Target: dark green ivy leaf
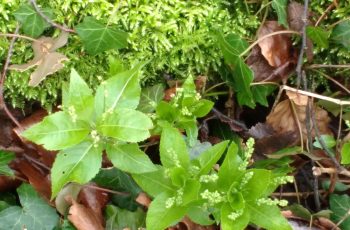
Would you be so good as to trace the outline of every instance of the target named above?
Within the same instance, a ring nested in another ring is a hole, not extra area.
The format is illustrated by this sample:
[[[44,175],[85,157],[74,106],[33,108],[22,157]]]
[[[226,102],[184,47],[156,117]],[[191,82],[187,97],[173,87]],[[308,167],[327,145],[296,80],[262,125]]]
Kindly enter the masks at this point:
[[[331,219],[335,222],[333,223],[337,223],[341,220],[343,220],[343,217],[347,215],[350,208],[350,197],[347,195],[340,195],[332,194],[330,197],[330,208],[333,213],[331,216]],[[344,219],[344,220],[340,225],[339,227],[342,229],[349,229],[350,227],[350,218],[348,215],[348,217]]]
[[[350,34],[350,20],[346,20],[346,21],[339,23],[333,30],[331,34],[331,38],[335,43],[343,45],[346,48],[350,50],[350,38],[349,40]]]
[[[128,34],[125,32],[117,29],[110,26],[105,25],[92,17],[86,17],[83,22],[76,26],[76,30],[80,38],[81,38],[86,49],[90,54],[97,54],[104,51],[112,49],[119,49],[127,47],[127,42]]]
[[[32,6],[28,4],[23,4],[25,5],[21,5],[19,9],[15,12],[14,13],[15,18],[21,23],[22,27],[23,30],[25,34],[35,38],[41,35],[46,28],[50,26],[49,25],[35,10]],[[41,10],[47,17],[52,18],[53,16],[51,9],[43,8],[45,9],[41,9]]]
[[[288,0],[273,0],[272,2],[272,6],[275,10],[277,12],[278,18],[278,23],[282,25],[287,28],[288,28],[287,18],[287,14],[286,9]]]
[[[316,44],[320,47],[323,48],[328,48],[329,44],[328,40],[329,34],[329,32],[324,30],[323,29],[319,27],[307,26],[306,31],[308,37]]]
[[[2,151],[0,151],[0,175],[12,176],[14,175],[13,171],[9,168],[8,164],[15,158],[15,155],[13,153]]]

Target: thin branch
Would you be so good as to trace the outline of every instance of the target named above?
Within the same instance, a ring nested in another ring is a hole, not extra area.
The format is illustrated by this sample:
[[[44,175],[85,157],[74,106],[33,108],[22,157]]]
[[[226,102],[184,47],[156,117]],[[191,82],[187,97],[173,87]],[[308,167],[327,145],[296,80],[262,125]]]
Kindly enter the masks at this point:
[[[49,24],[63,31],[70,33],[76,33],[75,30],[71,29],[61,25],[54,22],[42,12],[40,8],[37,5],[35,0],[28,0],[31,5],[32,3],[32,5],[37,13]]]
[[[347,93],[350,94],[350,90],[348,89],[336,80],[328,75],[316,69],[311,69],[311,70],[316,72],[320,74],[324,77],[331,81],[338,86]]]
[[[302,79],[302,69],[304,57],[304,52],[307,47],[306,44],[307,37],[306,34],[306,29],[308,22],[308,0],[304,0],[304,11],[302,16],[303,26],[301,32],[302,38],[302,42],[301,46],[298,60],[296,69],[297,77],[297,88],[299,88],[301,79]]]
[[[332,2],[332,4],[328,6],[326,10],[324,12],[319,18],[315,24],[315,27],[317,27],[320,23],[326,16],[329,12],[335,8],[336,6],[335,2]]]
[[[300,33],[296,31],[290,30],[282,30],[284,31],[279,31],[268,34],[260,38],[251,44],[247,49],[242,52],[239,56],[242,57],[246,54],[256,45],[263,40],[269,37],[275,36],[281,34],[296,34],[300,35]]]
[[[40,42],[40,41],[31,37],[17,34],[5,33],[0,33],[0,36],[6,37],[19,38],[20,38],[32,41],[33,42]]]
[[[312,167],[313,175],[317,176],[321,176],[323,174],[338,174],[343,175],[349,177],[350,177],[350,171],[346,170],[348,169],[343,168],[340,170],[339,170],[335,168],[330,168],[316,167]]]
[[[325,68],[349,68],[350,70],[350,64],[332,65],[334,64],[313,64],[304,68],[309,69]]]
[[[11,58],[13,51],[13,49],[16,38],[14,35],[11,40],[7,56],[3,69],[0,81],[0,109],[4,109],[4,110],[7,115],[15,125],[21,129],[23,129],[21,125],[18,121],[13,115],[8,108],[4,99],[4,85],[8,68]],[[17,34],[19,30],[19,26],[18,23],[15,32],[15,34]]]

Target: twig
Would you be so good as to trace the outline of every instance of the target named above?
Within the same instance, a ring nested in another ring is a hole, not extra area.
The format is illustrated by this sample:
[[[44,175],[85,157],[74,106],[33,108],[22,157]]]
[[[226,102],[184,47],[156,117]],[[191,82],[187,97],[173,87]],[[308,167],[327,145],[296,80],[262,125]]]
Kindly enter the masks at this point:
[[[311,69],[311,70],[316,72],[320,74],[324,77],[331,81],[347,93],[350,94],[350,90],[348,89],[336,80],[328,75],[316,69]],[[349,67],[350,69],[350,66]]]
[[[126,196],[130,195],[130,193],[117,191],[112,190],[104,188],[103,188],[96,186],[87,184],[83,186],[89,188],[102,191],[108,193],[119,195]]]
[[[40,41],[31,37],[17,34],[5,33],[0,33],[0,36],[7,37],[17,38],[21,38],[32,41],[33,42],[40,42]]]
[[[350,101],[340,100],[341,99],[336,99],[329,97],[325,96],[310,92],[297,89],[285,85],[281,87],[283,88],[281,89],[285,90],[290,91],[301,94],[307,96],[311,97],[316,98],[327,101],[332,102],[339,105],[350,105]]]
[[[63,31],[70,33],[76,33],[75,30],[71,29],[61,25],[54,22],[44,14],[41,10],[37,5],[35,0],[28,0],[31,5],[32,3],[32,5],[37,13],[49,24]]]
[[[281,34],[296,34],[300,35],[300,33],[296,31],[290,30],[285,30],[281,31],[277,31],[266,35],[260,38],[251,44],[247,49],[242,52],[239,56],[242,57],[246,54],[256,45],[263,40],[269,37],[270,37]]]
[[[326,10],[324,12],[319,18],[315,24],[315,27],[317,27],[320,23],[326,16],[330,11],[336,7],[336,5],[333,1],[332,4],[328,6]]]
[[[334,64],[313,64],[304,68],[309,69],[325,68],[350,68],[350,64],[332,65]]]
[[[4,85],[6,77],[8,67],[10,63],[10,61],[12,54],[14,45],[16,38],[14,35],[11,40],[7,56],[3,69],[0,81],[0,109],[4,109],[4,110],[7,115],[15,125],[21,129],[23,129],[21,125],[17,120],[12,114],[8,108],[5,102],[4,97]],[[19,25],[17,24],[15,32],[15,34],[17,34],[19,30]]]
[[[313,175],[317,176],[321,176],[323,174],[338,174],[343,175],[349,177],[350,177],[350,171],[346,170],[348,169],[343,168],[340,170],[339,170],[335,168],[330,168],[316,167],[316,166],[312,168],[313,174]]]
[[[273,193],[270,195],[274,196],[291,197],[306,197],[310,195],[312,195],[315,193],[313,192],[287,192],[283,193]],[[319,193],[324,193],[327,191],[321,190],[319,190]]]
[[[301,32],[302,38],[302,42],[301,46],[298,60],[296,68],[297,76],[297,88],[299,88],[301,79],[302,77],[302,69],[304,56],[304,52],[307,47],[306,46],[306,42],[307,38],[306,33],[306,29],[308,22],[308,0],[304,0],[304,10],[302,18],[303,24],[303,26]]]

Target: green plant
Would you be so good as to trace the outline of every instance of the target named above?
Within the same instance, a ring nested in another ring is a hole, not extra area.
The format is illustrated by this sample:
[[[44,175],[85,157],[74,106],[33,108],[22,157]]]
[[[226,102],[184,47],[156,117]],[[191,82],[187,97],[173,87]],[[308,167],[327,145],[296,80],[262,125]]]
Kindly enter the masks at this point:
[[[252,139],[247,142],[246,150],[239,156],[237,144],[233,143],[228,148],[226,156],[218,172],[212,168],[226,150],[229,141],[222,142],[205,150],[198,157],[191,159],[184,140],[180,133],[168,123],[163,123],[163,127],[160,144],[160,157],[162,166],[157,166],[157,171],[132,175],[141,188],[154,198],[147,212],[146,223],[147,229],[160,230],[170,226],[186,215],[193,221],[202,225],[209,225],[215,222],[221,223],[221,229],[244,229],[250,223],[269,229],[291,229],[287,221],[281,215],[277,205],[286,205],[286,201],[267,198],[279,185],[290,181],[291,177],[281,176],[274,176],[271,171],[262,169],[246,169],[253,150],[253,144]],[[209,216],[213,215],[214,219]]]

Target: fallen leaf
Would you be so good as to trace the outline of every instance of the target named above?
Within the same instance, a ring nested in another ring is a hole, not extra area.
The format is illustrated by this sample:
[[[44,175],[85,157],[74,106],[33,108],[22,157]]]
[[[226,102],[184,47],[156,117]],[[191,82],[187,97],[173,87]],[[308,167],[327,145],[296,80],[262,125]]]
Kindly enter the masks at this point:
[[[292,42],[289,34],[279,34],[278,35],[272,36],[264,39],[258,43],[261,49],[262,54],[271,66],[278,67],[283,65],[291,59],[292,55],[291,51],[292,49]],[[259,39],[264,36],[270,34],[274,32],[285,30],[284,27],[280,26],[277,21],[267,21],[259,28],[258,35]]]
[[[90,209],[81,204],[80,204],[72,198],[68,196],[67,201],[71,203],[72,205],[69,210],[69,213],[68,218],[78,230],[103,230],[104,228],[98,217],[96,217],[94,212]]]
[[[63,216],[65,216],[70,206],[70,204],[66,199],[66,197],[71,197],[76,200],[80,191],[82,187],[82,185],[75,183],[69,183],[59,192],[55,200],[55,205],[58,212]]]
[[[136,199],[136,202],[146,207],[150,207],[149,206],[151,202],[151,199],[146,193],[143,192],[139,193],[139,194]]]
[[[27,70],[35,66],[39,66],[37,68],[31,75],[29,83],[29,86],[37,86],[46,76],[54,73],[64,67],[61,62],[69,59],[64,55],[54,51],[57,49],[64,46],[68,40],[68,33],[62,32],[59,37],[55,39],[50,37],[42,37],[33,42],[32,46],[34,54],[34,58],[26,64],[16,64],[9,66],[9,69],[16,70],[22,72]]]
[[[267,117],[266,123],[270,125],[276,132],[280,134],[288,132],[297,133],[299,136],[298,122],[301,128],[303,140],[306,141],[307,139],[306,118],[306,111],[305,100],[302,96],[298,98],[294,98],[295,101],[301,105],[296,104],[293,100],[288,99],[278,103],[274,110],[270,113]],[[316,123],[310,122],[312,137],[315,137],[315,132],[314,127],[316,124],[320,135],[327,134],[332,134],[331,130],[327,127],[330,121],[330,119],[327,112],[314,104],[312,111],[315,117]]]

